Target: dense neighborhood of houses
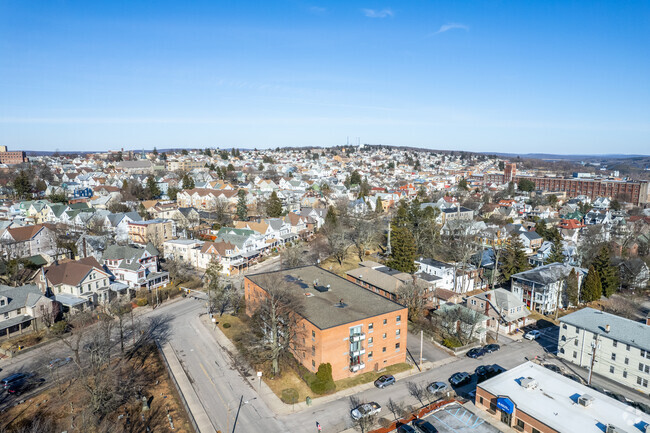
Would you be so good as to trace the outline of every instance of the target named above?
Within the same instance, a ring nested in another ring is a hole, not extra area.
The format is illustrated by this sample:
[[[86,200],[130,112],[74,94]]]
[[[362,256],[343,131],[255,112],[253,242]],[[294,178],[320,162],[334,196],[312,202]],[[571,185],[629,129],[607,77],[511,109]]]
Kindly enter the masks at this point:
[[[593,366],[592,339],[612,348],[611,363],[601,362],[593,371],[647,395],[650,376],[650,325],[586,306],[647,291],[650,278],[650,214],[647,181],[629,179],[601,169],[564,175],[496,157],[458,153],[421,152],[378,146],[350,146],[328,149],[224,150],[214,149],[140,153],[117,151],[75,156],[47,155],[0,165],[5,176],[0,180],[0,253],[3,283],[0,287],[0,338],[8,339],[52,324],[52,319],[107,308],[113,302],[127,302],[168,287],[182,287],[189,280],[208,293],[220,278],[243,300],[249,320],[259,320],[265,309],[264,303],[281,285],[302,307],[263,331],[293,324],[312,338],[286,344],[302,369],[316,375],[326,363],[336,381],[416,360],[406,350],[410,322],[439,346],[455,353],[505,337],[515,338],[541,320],[554,320],[560,327],[557,356],[579,366]],[[259,273],[255,268],[278,254],[277,267]],[[221,314],[238,302],[221,297]],[[501,388],[487,386],[480,390],[487,399]],[[281,338],[293,333],[284,328]]]

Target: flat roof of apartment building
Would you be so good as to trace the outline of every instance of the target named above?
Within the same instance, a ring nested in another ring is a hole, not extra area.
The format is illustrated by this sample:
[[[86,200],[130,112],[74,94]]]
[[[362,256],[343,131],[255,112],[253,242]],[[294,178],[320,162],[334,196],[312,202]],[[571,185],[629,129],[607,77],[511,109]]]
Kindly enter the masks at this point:
[[[316,266],[307,266],[287,270],[249,275],[245,277],[264,289],[266,284],[270,284],[274,274],[280,276],[288,288],[303,298],[304,308],[300,315],[320,329],[326,329],[404,309],[404,307],[382,296],[368,290],[342,277]]]
[[[502,398],[508,398],[515,406],[517,410],[525,413],[551,428],[561,432],[603,433],[609,423],[627,433],[643,431],[638,426],[650,424],[650,416],[640,411],[573,380],[529,361],[477,385],[492,395]],[[579,403],[580,397],[590,402],[586,406]]]

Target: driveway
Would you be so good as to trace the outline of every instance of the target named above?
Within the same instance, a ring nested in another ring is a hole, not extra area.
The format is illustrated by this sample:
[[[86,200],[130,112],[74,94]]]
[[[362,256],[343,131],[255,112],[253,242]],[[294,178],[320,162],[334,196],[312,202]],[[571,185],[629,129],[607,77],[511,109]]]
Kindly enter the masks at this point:
[[[429,361],[434,362],[442,360],[451,356],[446,352],[436,346],[428,340],[425,335],[423,343],[422,352],[423,363]],[[407,347],[409,351],[419,364],[420,350],[420,334],[414,334],[408,331],[407,343]]]

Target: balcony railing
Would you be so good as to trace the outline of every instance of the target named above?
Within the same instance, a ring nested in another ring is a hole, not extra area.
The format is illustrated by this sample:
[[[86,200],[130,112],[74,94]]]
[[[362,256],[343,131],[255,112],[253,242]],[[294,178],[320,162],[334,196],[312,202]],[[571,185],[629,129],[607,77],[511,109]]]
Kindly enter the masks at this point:
[[[364,333],[359,333],[361,334],[355,334],[350,336],[350,342],[357,342],[365,340],[366,336]]]
[[[360,356],[366,353],[365,348],[361,348],[353,351],[351,349],[350,353],[350,356]]]
[[[361,364],[352,365],[351,364],[350,369],[353,373],[354,372],[361,370],[365,368],[365,364],[363,363],[359,363]]]

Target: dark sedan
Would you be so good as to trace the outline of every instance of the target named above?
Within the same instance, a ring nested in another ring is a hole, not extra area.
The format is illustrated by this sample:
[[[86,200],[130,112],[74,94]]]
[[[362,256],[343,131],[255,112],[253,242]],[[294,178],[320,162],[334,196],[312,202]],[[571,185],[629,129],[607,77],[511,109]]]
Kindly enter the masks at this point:
[[[420,432],[427,433],[438,433],[438,430],[430,423],[429,422],[422,419],[417,419],[413,420],[412,425],[418,428]]]
[[[484,355],[485,353],[484,349],[482,348],[473,348],[467,352],[467,356],[475,359],[480,357]]]
[[[379,377],[379,378],[375,380],[374,385],[378,388],[383,388],[387,386],[391,385],[395,383],[395,379],[394,376],[390,375],[383,375]]]
[[[500,349],[500,345],[498,344],[489,344],[485,346],[484,345],[483,350],[487,353],[491,353],[499,350]]]
[[[449,381],[452,386],[459,387],[466,384],[471,382],[471,375],[465,372],[459,372],[454,374],[450,377]]]

